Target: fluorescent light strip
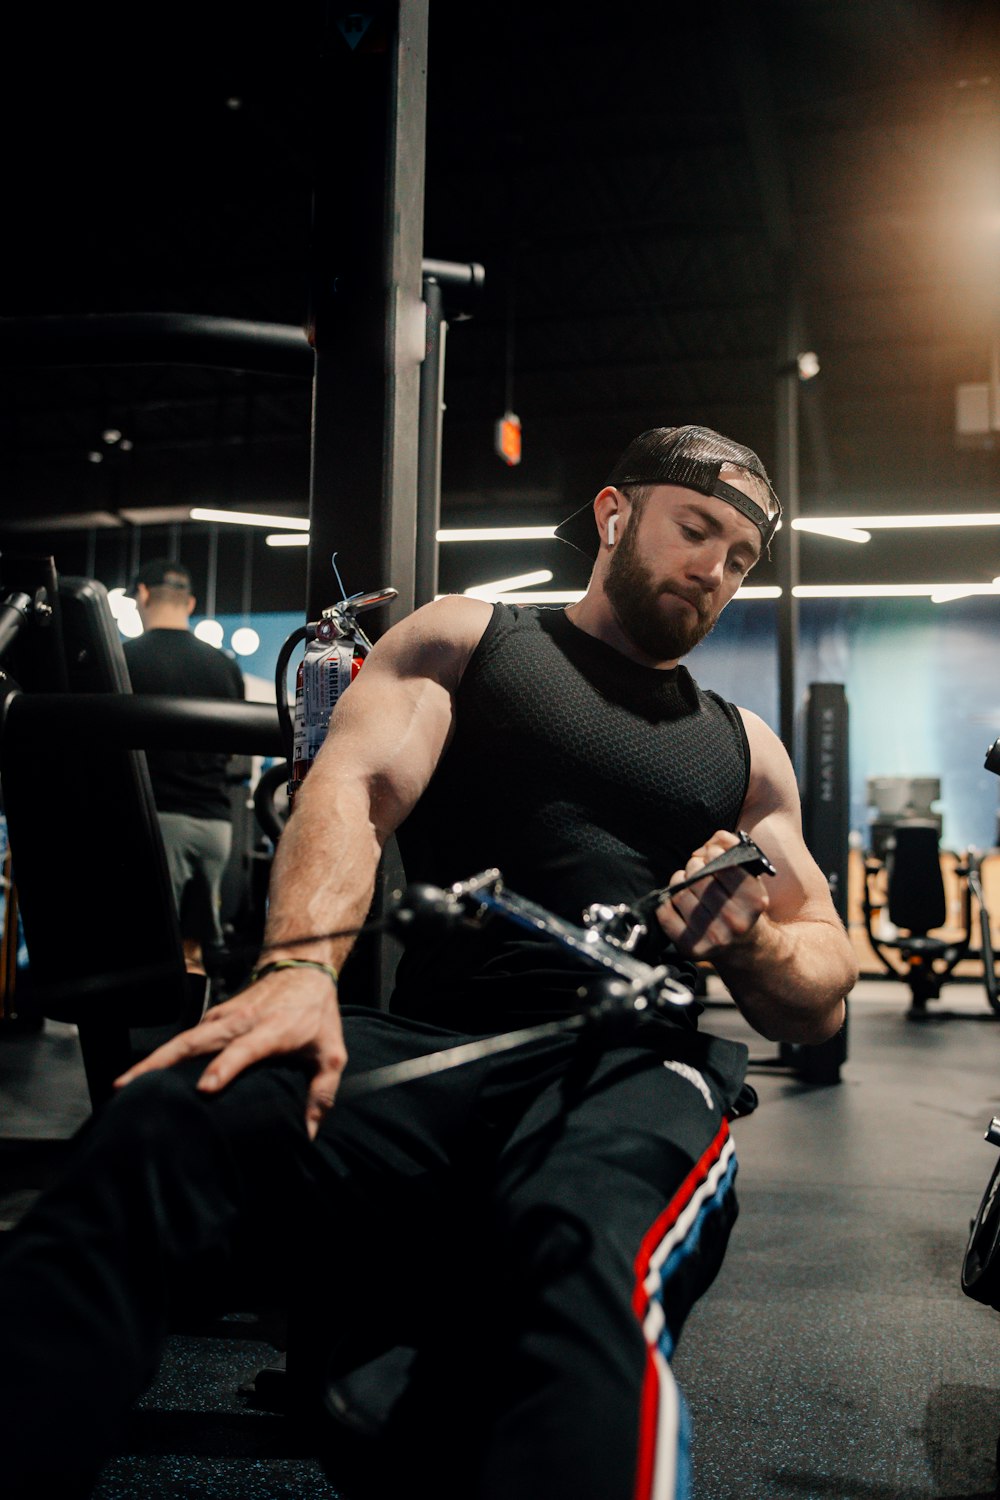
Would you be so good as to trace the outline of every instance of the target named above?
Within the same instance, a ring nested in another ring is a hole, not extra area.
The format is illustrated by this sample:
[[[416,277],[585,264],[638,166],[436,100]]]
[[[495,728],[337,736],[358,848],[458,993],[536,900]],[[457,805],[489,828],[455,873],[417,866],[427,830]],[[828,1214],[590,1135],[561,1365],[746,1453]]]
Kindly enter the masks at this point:
[[[232,524],[267,527],[280,527],[289,531],[308,532],[310,522],[307,518],[283,517],[283,516],[196,507],[190,510],[190,519]]]
[[[518,591],[491,596],[486,602],[500,602],[514,604],[540,604],[553,605],[574,603],[583,598],[585,590],[563,591],[530,590],[532,591]],[[437,599],[454,596],[438,594]]]
[[[955,527],[1000,526],[1000,513],[945,513],[939,514],[876,515],[868,516],[855,515],[839,518],[799,518],[792,522],[793,529],[808,530],[818,530],[822,528],[827,534],[834,535],[853,530],[946,528]]]
[[[270,533],[265,538],[265,544],[270,547],[290,547],[294,546],[305,547],[309,545],[309,534],[292,532],[290,533]]]
[[[948,603],[961,598],[973,596],[987,596],[996,595],[1000,590],[997,585],[997,579],[989,585],[943,585],[930,596],[933,603]]]
[[[471,586],[463,591],[465,595],[492,600],[501,595],[505,597],[512,591],[527,589],[535,584],[550,582],[553,576],[551,570],[542,569],[533,572],[529,572],[494,581]]]
[[[865,543],[871,541],[871,533],[839,522],[816,521],[796,519],[792,523],[792,529],[858,543]]]
[[[968,595],[992,595],[998,591],[992,586],[980,583],[928,583],[924,584],[855,584],[833,585],[799,585],[792,590],[796,598],[933,598],[937,597],[940,602]]]
[[[808,599],[839,598],[927,598],[941,602],[968,596],[992,596],[1000,594],[1000,579],[996,585],[975,583],[800,585],[793,589],[794,597]],[[584,591],[536,591],[528,593],[502,593],[503,602],[521,602],[564,603],[575,602],[583,596]],[[783,590],[778,586],[744,585],[734,597],[734,602],[780,599]]]
[[[863,532],[881,529],[909,529],[989,526],[1000,527],[1000,513],[946,513],[921,515],[887,515],[816,518],[796,518],[792,523],[793,529],[838,537],[854,541],[867,540]],[[530,540],[551,540],[555,534],[555,526],[515,526],[488,528],[444,528],[437,531],[436,538],[440,543]],[[287,531],[308,533],[310,523],[307,518],[293,517],[195,507],[189,511],[190,519],[230,524],[283,528]]]
[[[794,597],[812,599],[835,598],[927,598],[940,603],[971,595],[990,596],[1000,594],[1000,581],[996,587],[979,583],[955,584],[940,583],[881,585],[800,585],[793,590]],[[505,593],[500,596],[503,602],[556,604],[577,602],[585,591],[534,591]],[[744,585],[735,596],[733,602],[769,600],[781,598],[781,587]]]
[[[554,538],[555,526],[476,528],[451,528],[439,529],[436,534],[436,538],[439,543],[529,540],[545,540]]]
[[[439,529],[435,536],[439,543],[464,542],[521,541],[538,541],[551,540],[554,535],[555,527],[541,527],[478,528],[460,529]],[[291,536],[277,533],[264,538],[268,546],[308,545],[308,534]],[[278,517],[261,518],[260,524],[275,525],[308,532],[308,521],[285,521]],[[230,512],[191,511],[193,519],[215,519],[235,517],[238,513]]]
[[[912,584],[800,585],[793,589],[793,597],[807,599],[851,598],[856,599],[926,598],[942,603],[968,596],[1000,596],[1000,579],[996,586],[979,583],[950,584],[945,583]],[[782,588],[775,586],[743,586],[734,597],[733,602],[775,599],[782,597]],[[571,602],[570,595],[562,596],[546,596],[546,602]],[[540,598],[540,595],[525,595],[525,602]],[[504,600],[510,602],[521,602],[505,595]],[[571,597],[578,598],[583,596],[579,593]]]
[[[520,591],[512,591],[492,596],[488,602],[494,602],[498,598],[500,602],[516,604],[528,604],[537,603],[549,605],[568,604],[577,602],[584,596],[585,590],[531,590],[530,592]],[[744,586],[735,597],[735,601],[744,600],[750,601],[781,597],[781,588],[776,586]],[[447,595],[438,594],[435,598],[452,597]]]

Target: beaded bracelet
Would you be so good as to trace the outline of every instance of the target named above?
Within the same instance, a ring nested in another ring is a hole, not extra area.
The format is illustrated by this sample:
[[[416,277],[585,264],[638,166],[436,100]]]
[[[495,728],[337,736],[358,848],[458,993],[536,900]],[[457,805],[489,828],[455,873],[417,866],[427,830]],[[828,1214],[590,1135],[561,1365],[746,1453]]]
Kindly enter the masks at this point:
[[[337,986],[339,979],[338,971],[334,966],[317,961],[291,958],[286,958],[270,962],[254,969],[250,976],[250,982],[255,983],[269,973],[288,968],[308,968],[315,969],[327,974],[334,986]]]

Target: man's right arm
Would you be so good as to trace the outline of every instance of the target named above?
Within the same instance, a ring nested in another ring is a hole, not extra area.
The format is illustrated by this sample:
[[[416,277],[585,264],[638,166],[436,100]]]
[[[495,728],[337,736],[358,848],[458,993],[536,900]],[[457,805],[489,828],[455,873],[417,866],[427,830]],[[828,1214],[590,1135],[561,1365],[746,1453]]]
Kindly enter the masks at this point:
[[[341,969],[353,940],[321,935],[360,927],[369,909],[380,855],[386,840],[416,803],[449,743],[453,728],[454,695],[464,669],[490,618],[492,606],[456,595],[423,607],[387,633],[374,649],[354,683],[337,705],[325,743],[296,797],[295,809],[282,835],[273,865],[263,962],[286,958],[309,959]],[[152,1068],[170,1066],[185,1057],[214,1054],[198,1085],[208,1092],[223,1088],[244,1069],[263,1058],[294,1053],[306,1057],[313,1069],[306,1119],[312,1135],[332,1103],[346,1059],[334,985],[321,970],[294,968],[272,972],[231,1000],[211,1009],[199,1026],[181,1034],[121,1077],[121,1084]],[[298,940],[312,934],[320,935],[305,944]]]
[[[312,957],[340,968],[352,943],[348,938],[305,945],[298,941],[303,935],[359,926],[369,911],[378,863],[385,841],[410,812],[427,785],[452,735],[455,693],[463,671],[490,617],[491,605],[456,597],[441,600],[410,616],[378,643],[350,689],[339,701],[324,746],[296,796],[295,811],[282,836],[274,861],[265,944],[265,958]]]

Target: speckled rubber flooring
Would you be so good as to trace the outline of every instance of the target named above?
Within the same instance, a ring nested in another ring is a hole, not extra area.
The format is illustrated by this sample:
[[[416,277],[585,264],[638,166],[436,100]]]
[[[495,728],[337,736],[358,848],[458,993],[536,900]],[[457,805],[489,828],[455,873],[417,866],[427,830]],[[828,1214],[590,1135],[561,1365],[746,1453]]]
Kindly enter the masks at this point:
[[[813,1090],[773,1070],[752,1073],[762,1103],[755,1114],[735,1124],[741,1212],[720,1277],[690,1317],[673,1365],[692,1412],[695,1500],[945,1500],[996,1495],[995,1453],[1000,1429],[1000,1315],[964,1297],[959,1281],[968,1230],[997,1157],[982,1135],[1000,1102],[1000,1021],[992,1021],[979,988],[952,985],[922,1025],[906,1020],[908,993],[903,987],[863,981],[851,1005],[849,1057],[838,1086]],[[702,1021],[703,1028],[753,1040],[733,1010],[713,1010]],[[751,1056],[765,1058],[775,1050],[754,1040]],[[936,1019],[948,1010],[966,1012],[967,1019]]]

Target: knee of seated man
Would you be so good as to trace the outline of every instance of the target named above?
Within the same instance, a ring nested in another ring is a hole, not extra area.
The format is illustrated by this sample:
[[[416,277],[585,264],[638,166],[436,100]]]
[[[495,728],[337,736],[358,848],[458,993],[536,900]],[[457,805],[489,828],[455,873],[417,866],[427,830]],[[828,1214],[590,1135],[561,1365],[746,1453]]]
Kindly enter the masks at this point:
[[[259,1151],[261,1162],[291,1145],[306,1141],[305,1112],[306,1079],[301,1070],[292,1066],[261,1065],[238,1076],[220,1093],[205,1093],[196,1086],[208,1062],[204,1056],[141,1075],[122,1089],[108,1107],[108,1117],[120,1132],[130,1131],[141,1149],[156,1149],[161,1142],[174,1151],[198,1149],[198,1141],[223,1141],[236,1151]]]
[[[593,1248],[593,1236],[589,1224],[566,1204],[552,1202],[532,1204],[512,1216],[502,1236],[501,1247],[502,1261],[507,1278],[523,1289],[538,1288],[571,1275],[585,1264]]]
[[[112,1130],[141,1150],[153,1148],[161,1142],[174,1149],[195,1139],[199,1132],[191,1127],[205,1112],[205,1101],[198,1093],[196,1086],[198,1070],[180,1065],[175,1068],[165,1068],[141,1075],[117,1092],[95,1119],[94,1125]]]

